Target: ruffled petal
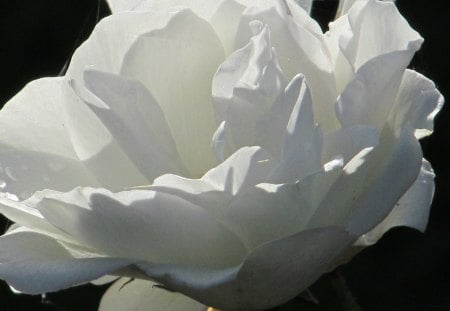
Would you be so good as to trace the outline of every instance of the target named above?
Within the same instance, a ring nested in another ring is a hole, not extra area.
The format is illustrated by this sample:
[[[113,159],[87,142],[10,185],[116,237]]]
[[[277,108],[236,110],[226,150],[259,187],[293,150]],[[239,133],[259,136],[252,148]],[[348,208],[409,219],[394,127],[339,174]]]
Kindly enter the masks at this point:
[[[244,146],[250,146],[255,145],[258,132],[257,124],[270,108],[275,99],[285,87],[286,81],[271,46],[269,28],[256,21],[252,24],[256,34],[246,46],[233,53],[219,68],[213,79],[213,100],[216,117],[219,122],[225,121],[224,137],[226,142],[225,149],[229,154]]]
[[[335,257],[355,239],[342,229],[337,227],[328,227],[303,231],[289,237],[264,244],[249,254],[241,265],[228,269],[216,270],[170,265],[137,265],[140,269],[147,273],[150,277],[161,283],[169,289],[185,294],[207,305],[226,310],[243,310],[266,309],[280,304],[292,298],[313,283],[327,268]]]
[[[0,277],[8,282],[9,285],[22,292],[30,294],[37,294],[55,291],[90,281],[104,275],[125,267],[130,264],[130,261],[121,259],[95,257],[97,258],[75,258],[69,252],[53,239],[40,234],[29,232],[18,232],[5,235],[0,238]]]
[[[343,53],[353,67],[355,71],[365,63],[374,57],[389,53],[396,51],[411,51],[411,57],[420,47],[423,41],[420,35],[410,27],[408,23],[399,12],[394,3],[387,1],[356,1],[346,15],[340,18],[347,19],[351,34],[347,31],[341,33],[338,31],[346,28],[339,28],[330,27],[330,35],[339,37],[339,42]],[[388,37],[385,33],[389,33]]]
[[[165,290],[157,287],[158,284],[150,281],[136,279],[132,280],[126,278],[122,278],[116,282],[105,292],[100,303],[99,311],[160,311],[206,311],[207,307],[196,301],[181,294]]]
[[[442,107],[444,102],[443,96],[436,88],[434,83],[430,80],[417,72],[410,70],[406,70],[403,77],[397,96],[396,103],[390,116],[390,121],[397,130],[406,127],[410,127],[415,130],[416,139],[420,139],[433,133],[433,122],[436,115]]]
[[[38,204],[38,208],[47,221],[74,237],[80,243],[102,251],[110,256],[159,263],[180,263],[213,267],[222,267],[239,262],[247,252],[237,237],[217,221],[202,208],[175,196],[158,192],[137,190],[114,193],[101,189],[78,188],[70,192],[49,194]]]
[[[367,246],[375,243],[391,228],[399,226],[405,226],[413,228],[423,232],[425,231],[429,215],[429,211],[433,197],[434,191],[434,174],[429,162],[424,159],[423,158],[421,170],[418,177],[414,183],[397,203],[393,209],[385,219],[373,229],[367,233],[362,235],[357,241],[356,246]]]
[[[323,40],[322,35],[317,33],[317,28],[311,26],[312,20],[307,14],[293,14],[295,4],[291,1],[288,6],[284,1],[272,1],[264,6],[255,6],[247,8],[242,15],[235,42],[235,49],[245,46],[252,36],[252,21],[258,20],[269,27],[271,34],[271,41],[277,54],[280,65],[288,80],[300,73],[305,76],[312,93],[316,120],[324,127],[331,129],[337,128],[338,124],[334,116],[332,105],[337,96],[335,86],[334,76],[332,72],[332,63],[329,57],[327,48]]]

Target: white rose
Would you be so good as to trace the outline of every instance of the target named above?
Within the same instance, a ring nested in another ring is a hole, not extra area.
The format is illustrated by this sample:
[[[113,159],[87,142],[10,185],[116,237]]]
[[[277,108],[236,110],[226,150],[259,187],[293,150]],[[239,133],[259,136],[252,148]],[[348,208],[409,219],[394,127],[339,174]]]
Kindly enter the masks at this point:
[[[32,81],[0,111],[0,157],[3,193],[0,199],[0,212],[16,223],[0,240],[0,276],[19,291],[32,294],[59,290],[107,275],[138,278],[121,289],[127,279],[118,280],[103,298],[102,310],[156,309],[169,305],[169,310],[202,310],[203,304],[223,309],[261,309],[276,306],[303,291],[351,250],[352,245],[374,244],[387,229],[400,224],[424,230],[433,193],[433,174],[429,163],[423,159],[418,139],[432,133],[433,119],[444,101],[431,80],[406,67],[423,40],[400,15],[393,3],[367,0],[341,2],[339,17],[325,34],[308,14],[312,1],[250,0],[197,1],[165,0],[129,1],[109,0],[115,14],[101,21],[89,39],[75,52],[66,76]],[[155,289],[149,279],[186,296]]]

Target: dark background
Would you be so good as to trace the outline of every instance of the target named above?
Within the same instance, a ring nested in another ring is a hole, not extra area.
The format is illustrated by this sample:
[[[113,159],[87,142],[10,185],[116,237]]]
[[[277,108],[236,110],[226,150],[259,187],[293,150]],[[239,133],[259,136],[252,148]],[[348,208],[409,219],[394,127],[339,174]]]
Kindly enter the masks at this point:
[[[436,173],[436,193],[427,230],[423,234],[407,228],[398,228],[390,231],[375,245],[363,251],[348,264],[339,269],[354,297],[362,310],[450,310],[450,220],[449,203],[450,167],[447,163],[450,158],[450,153],[447,144],[450,132],[447,124],[450,119],[449,109],[446,105],[437,118],[434,135],[422,141],[425,156],[432,164]],[[0,1],[0,106],[16,93],[29,81],[40,77],[57,75],[62,72],[75,48],[85,40],[98,20],[109,14],[107,6],[100,0],[40,0],[30,1],[19,0],[15,1]],[[450,12],[447,8],[447,0],[398,0],[397,5],[410,24],[425,38],[425,42],[410,67],[433,79],[446,98],[450,98],[450,21]],[[88,285],[48,295],[45,299],[38,296],[14,295],[4,282],[0,282],[0,311],[39,310],[96,310],[102,293],[107,288]],[[326,298],[336,292],[331,285],[336,280],[334,275],[327,275],[312,287],[313,294],[321,301],[319,305],[307,304],[300,298],[277,310],[342,310],[338,299]],[[325,25],[335,12],[336,0],[316,1],[313,13]],[[5,219],[0,217],[0,231],[7,226]]]

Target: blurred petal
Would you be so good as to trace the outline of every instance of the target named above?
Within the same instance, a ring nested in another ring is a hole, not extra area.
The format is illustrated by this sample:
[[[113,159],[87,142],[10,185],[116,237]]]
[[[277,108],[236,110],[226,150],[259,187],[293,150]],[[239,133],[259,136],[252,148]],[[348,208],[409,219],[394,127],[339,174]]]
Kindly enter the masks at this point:
[[[173,195],[151,191],[136,190],[114,193],[101,189],[78,188],[70,192],[49,194],[39,203],[38,207],[44,218],[57,227],[71,235],[83,244],[105,252],[110,256],[159,263],[181,263],[214,267],[221,267],[238,262],[245,255],[246,251],[237,237],[212,217],[202,208]],[[204,250],[209,250],[206,256]]]
[[[337,227],[327,227],[318,229],[303,231],[289,237],[267,243],[259,247],[249,254],[240,266],[223,270],[215,270],[169,265],[137,265],[151,277],[171,289],[183,293],[207,305],[226,310],[240,309],[245,310],[264,309],[276,306],[292,298],[305,289],[319,277],[336,256],[355,239],[342,229]]]
[[[125,278],[121,278],[108,289],[103,296],[99,307],[99,311],[186,311],[205,311],[207,307],[181,294],[172,292],[156,287],[157,283],[136,279],[132,280]]]
[[[434,174],[429,162],[424,159],[423,158],[421,170],[417,179],[413,184],[397,203],[393,209],[385,219],[373,229],[360,237],[356,244],[358,246],[367,246],[376,243],[382,236],[386,232],[393,227],[402,226],[411,227],[424,232],[428,221],[429,212],[434,192]]]
[[[127,260],[111,258],[75,258],[59,244],[54,240],[43,235],[30,232],[19,232],[5,235],[0,238],[0,278],[5,280],[16,289],[22,292],[30,294],[37,294],[55,291],[76,285],[82,284],[106,274],[111,273],[130,264]]]

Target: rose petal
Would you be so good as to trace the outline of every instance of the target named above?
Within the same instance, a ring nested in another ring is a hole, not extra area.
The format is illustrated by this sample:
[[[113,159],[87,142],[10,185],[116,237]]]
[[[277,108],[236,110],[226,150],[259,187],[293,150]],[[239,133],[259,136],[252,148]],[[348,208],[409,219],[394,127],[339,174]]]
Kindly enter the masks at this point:
[[[358,70],[354,78],[346,87],[336,102],[336,114],[343,127],[361,124],[371,126],[381,130],[385,123],[394,103],[403,74],[413,55],[413,51],[398,51],[375,57],[365,63]]]
[[[78,185],[96,186],[101,185],[113,189],[120,189],[128,185],[148,183],[147,179],[136,169],[119,147],[112,136],[95,115],[82,101],[74,91],[72,87],[73,81],[66,78],[40,79],[30,84],[17,96],[10,101],[2,111],[4,122],[2,129],[9,131],[4,136],[2,151],[5,165],[4,170],[6,191],[14,194],[21,199],[31,196],[34,191],[46,188],[67,191]],[[28,106],[29,101],[33,101],[36,105]]]
[[[333,185],[330,190],[310,221],[309,227],[313,227],[334,224],[346,224],[346,229],[356,235],[362,235],[374,227],[386,217],[400,198],[413,183],[420,169],[422,155],[420,146],[410,130],[405,129],[398,138],[392,137],[393,133],[383,133],[380,137],[380,142],[375,148],[365,149],[352,159],[344,168],[343,172]]]
[[[112,134],[115,139],[142,174],[150,181],[165,173],[182,173],[184,169],[163,113],[149,92],[139,82],[115,75],[92,70],[86,70],[85,75],[86,85],[95,96],[103,101],[99,104],[87,102],[99,118]]]
[[[423,41],[420,35],[410,27],[408,23],[399,12],[395,5],[389,1],[358,1],[350,9],[347,16],[341,17],[347,19],[352,32],[352,36],[345,35],[342,39],[339,40],[343,53],[356,70],[369,60],[377,56],[397,51],[403,51],[410,50],[412,54],[419,49]],[[339,37],[342,34],[330,32],[330,35]],[[331,28],[331,30],[338,30],[341,28]],[[389,36],[385,35],[389,32]]]
[[[442,107],[444,102],[443,96],[436,88],[433,82],[417,72],[410,70],[406,70],[404,74],[395,105],[391,114],[392,122],[395,128],[400,129],[408,126],[415,129],[415,136],[419,139],[429,135],[433,132],[433,122],[436,115]]]
[[[71,235],[82,244],[102,251],[113,257],[128,258],[158,263],[181,263],[214,267],[222,267],[235,263],[245,255],[246,251],[237,237],[217,221],[202,208],[172,195],[151,191],[136,190],[114,193],[101,189],[78,188],[70,192],[49,194],[39,203],[38,208],[42,214],[50,223]],[[206,257],[204,251],[209,250]]]
[[[156,287],[157,283],[136,279],[132,280],[125,278],[121,278],[110,287],[103,296],[99,307],[99,311],[122,311],[126,310],[141,311],[205,311],[207,307],[181,294],[175,293]]]
[[[75,53],[67,74],[81,81],[84,69],[89,68],[112,73],[117,73],[137,79],[145,85],[161,107],[167,120],[181,157],[191,175],[197,177],[202,175],[208,168],[213,166],[213,155],[209,142],[216,127],[212,114],[210,81],[220,62],[224,59],[223,48],[220,41],[209,24],[189,10],[170,12],[148,12],[144,13],[130,12],[115,14],[98,24],[93,34]],[[106,59],[103,55],[110,55]]]
[[[1,191],[13,194],[18,198],[27,198],[35,191],[50,188],[66,191],[80,184],[96,186],[98,182],[80,161],[72,143],[66,121],[69,117],[67,109],[69,103],[77,101],[75,97],[63,91],[67,87],[67,78],[47,78],[31,82],[17,95],[8,102],[0,112],[0,152],[1,162],[0,167]]]
[[[185,294],[205,304],[221,309],[240,309],[244,310],[265,309],[278,305],[294,297],[317,279],[337,255],[355,239],[341,228],[332,227],[303,231],[292,236],[265,244],[256,249],[248,255],[242,264],[233,268],[221,270],[215,270],[169,265],[137,265],[151,277],[171,289]]]
[[[258,147],[245,147],[240,149],[221,164],[207,172],[201,179],[190,179],[184,178],[174,175],[164,175],[156,179],[151,188],[156,191],[175,195],[194,204],[202,207],[218,220],[229,228],[231,228],[229,222],[229,205],[234,196],[244,192],[255,185],[266,181],[269,174],[273,169],[275,164],[268,153]]]
[[[417,229],[418,230],[424,232],[428,221],[429,212],[434,192],[434,174],[429,162],[423,159],[420,174],[414,183],[401,198],[386,218],[372,230],[360,237],[356,244],[358,246],[367,246],[376,243],[382,236],[385,232],[394,227],[401,226],[405,226]]]
[[[229,55],[234,52],[234,43],[239,23],[242,13],[245,9],[247,5],[241,4],[239,0],[236,1],[232,0],[223,0],[221,1],[217,1],[218,5],[217,9],[210,19],[209,18],[211,24],[215,30],[218,36],[221,40],[225,51],[225,55]],[[209,1],[207,2],[211,3],[214,1]]]
[[[0,278],[5,280],[16,289],[22,292],[30,294],[37,294],[55,291],[90,281],[106,274],[111,273],[130,264],[127,260],[111,258],[75,258],[53,239],[40,234],[29,232],[19,232],[5,235],[0,238]]]
[[[210,142],[217,125],[214,121],[211,103],[211,80],[220,63],[224,58],[223,48],[211,25],[190,11],[181,11],[174,15],[164,29],[155,30],[137,38],[124,57],[120,74],[140,80],[148,89],[158,102],[165,115],[182,159],[191,175],[197,177],[201,176],[207,169],[213,166],[214,160]]]
[[[319,128],[314,121],[314,116],[312,108],[312,100],[310,91],[303,78],[304,77],[300,75],[295,77],[291,83],[294,90],[298,93],[297,100],[290,115],[283,140],[283,144],[280,164],[273,173],[269,180],[275,183],[294,183],[298,180],[306,176],[321,170],[321,156],[322,134]]]
[[[35,207],[38,202],[50,191],[48,189],[43,191],[34,193],[34,195],[27,199],[21,202],[12,200],[6,197],[0,196],[0,213],[12,221],[20,225],[34,230],[38,232],[45,233],[49,235],[53,233],[60,234],[61,232],[46,221],[40,212]]]
[[[298,184],[285,184],[281,185],[267,184],[260,184],[247,190],[233,200],[228,208],[227,219],[228,227],[241,237],[241,239],[248,249],[252,249],[266,242],[286,237],[302,230],[308,218],[311,208],[306,200],[308,193],[304,194],[302,183]]]
[[[325,44],[321,35],[317,34],[316,30],[310,26],[311,18],[306,14],[298,14],[290,15],[292,10],[282,1],[272,1],[267,6],[250,7],[244,11],[239,26],[236,39],[235,49],[240,48],[246,44],[253,34],[250,26],[252,21],[258,20],[269,27],[271,34],[271,41],[277,54],[280,65],[288,80],[301,73],[305,76],[311,89],[314,105],[316,121],[328,130],[338,127],[331,104],[336,98],[336,93],[334,77],[332,71],[332,64]]]
[[[274,55],[270,41],[268,28],[255,20],[254,26],[257,33],[245,47],[236,51],[221,64],[214,77],[212,86],[214,110],[218,121],[225,121],[225,137],[226,144],[225,149],[229,154],[244,146],[251,146],[256,144],[257,124],[284,88],[286,84],[285,78]]]

